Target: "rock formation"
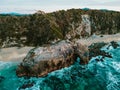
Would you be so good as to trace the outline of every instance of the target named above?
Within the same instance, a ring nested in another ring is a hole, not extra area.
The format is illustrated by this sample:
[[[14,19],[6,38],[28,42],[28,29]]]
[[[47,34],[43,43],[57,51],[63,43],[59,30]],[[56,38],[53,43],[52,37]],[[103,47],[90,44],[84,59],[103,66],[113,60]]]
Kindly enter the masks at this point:
[[[76,57],[80,57],[81,59],[81,64],[86,64],[88,62],[89,58],[88,54],[87,56],[88,51],[85,46],[82,46],[82,45],[78,43],[77,46],[75,46],[71,43],[67,41],[61,41],[53,45],[44,47],[35,48],[31,50],[30,51],[26,57],[25,57],[23,61],[19,66],[20,67],[18,67],[16,72],[18,76],[36,76],[38,77],[47,75],[49,72],[60,69],[66,67],[67,67],[74,63],[74,61],[78,58]]]
[[[112,58],[112,57],[109,53],[104,51],[99,48],[101,48],[107,44],[102,42],[103,43],[97,42],[99,43],[93,43],[93,44],[89,46],[85,45],[80,42],[76,42],[74,45],[72,42],[65,41],[61,41],[53,45],[49,45],[45,47],[41,47],[35,48],[29,51],[28,55],[24,58],[23,62],[19,65],[16,71],[16,73],[19,77],[24,76],[34,76],[39,77],[47,75],[48,73],[62,68],[67,67],[73,64],[77,59],[78,58],[80,58],[80,64],[87,64],[91,58],[96,56],[100,55],[102,56],[101,60],[95,60],[98,61],[103,61],[104,57],[107,57]],[[113,42],[116,44],[118,43]]]
[[[70,43],[65,41],[62,41],[58,43],[57,44],[45,47],[41,47],[33,49],[32,49],[24,59],[23,61],[19,66],[16,72],[18,76],[38,76],[38,77],[47,75],[50,72],[55,70],[60,69],[64,67],[67,67],[74,63],[74,51],[73,47]]]

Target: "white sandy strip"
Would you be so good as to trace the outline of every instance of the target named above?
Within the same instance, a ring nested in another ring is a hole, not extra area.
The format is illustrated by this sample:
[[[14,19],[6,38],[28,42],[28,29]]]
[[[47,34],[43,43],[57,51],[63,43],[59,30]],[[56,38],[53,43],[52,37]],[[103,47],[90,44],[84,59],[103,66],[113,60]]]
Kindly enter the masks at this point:
[[[120,33],[112,35],[103,35],[103,37],[97,36],[92,36],[89,38],[85,39],[81,39],[76,42],[79,42],[83,45],[87,45],[88,46],[92,44],[93,43],[102,42],[106,42],[107,43],[113,41],[120,41]]]
[[[22,61],[24,57],[25,57],[29,50],[33,48],[34,47],[24,47],[19,49],[16,47],[12,47],[10,48],[6,48],[0,49],[0,61]]]
[[[34,47],[24,47],[19,49],[16,47],[11,47],[13,48],[8,48],[0,49],[0,61],[22,61],[24,57],[25,57],[29,50],[33,48]],[[120,33],[112,35],[103,35],[103,37],[97,36],[91,36],[90,38],[86,39],[81,39],[76,42],[79,42],[84,45],[88,46],[93,43],[102,42],[107,42],[116,41],[120,41]]]

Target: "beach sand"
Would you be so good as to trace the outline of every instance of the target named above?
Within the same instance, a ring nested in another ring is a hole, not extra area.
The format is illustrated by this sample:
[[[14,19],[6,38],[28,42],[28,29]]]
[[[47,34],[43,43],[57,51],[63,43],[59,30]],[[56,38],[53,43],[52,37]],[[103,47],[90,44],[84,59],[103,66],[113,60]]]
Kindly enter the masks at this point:
[[[10,48],[6,48],[0,49],[0,61],[7,61],[5,62],[10,61],[20,61],[21,62],[26,55],[30,49],[35,48],[33,47],[24,47],[20,48],[16,47],[12,47]],[[112,35],[103,35],[102,37],[97,35],[94,35],[86,39],[80,39],[76,42],[79,42],[83,45],[89,46],[90,45],[93,43],[102,42],[107,42],[116,41],[120,41],[120,33]]]
[[[9,47],[11,48],[6,48],[0,49],[0,61],[7,61],[5,62],[10,61],[22,61],[24,57],[25,57],[29,50],[33,48],[34,47],[24,47],[20,48],[16,47]]]
[[[83,45],[89,46],[90,45],[93,43],[103,42],[108,43],[112,41],[116,41],[116,42],[120,41],[120,33],[116,34],[110,35],[102,35],[102,38],[101,35],[94,35],[86,39],[80,39],[76,42],[79,42]]]

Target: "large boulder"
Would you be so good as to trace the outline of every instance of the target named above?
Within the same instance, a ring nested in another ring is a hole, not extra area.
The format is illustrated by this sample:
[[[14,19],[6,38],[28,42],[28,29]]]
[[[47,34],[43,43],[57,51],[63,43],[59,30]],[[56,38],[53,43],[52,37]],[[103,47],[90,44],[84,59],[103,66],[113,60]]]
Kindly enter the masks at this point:
[[[71,42],[65,41],[61,41],[53,45],[48,45],[44,47],[41,47],[35,48],[29,51],[28,55],[26,56],[22,62],[18,67],[16,71],[16,74],[19,76],[35,76],[39,77],[44,76],[53,71],[56,70],[66,67],[70,66],[71,65],[76,61],[78,60],[78,56],[80,59],[80,64],[87,64],[92,57],[96,57],[96,56],[100,55],[104,57],[107,57],[112,58],[112,56],[108,53],[104,51],[101,50],[102,47],[106,45],[107,44],[102,42],[96,43],[94,43],[89,46],[84,44],[85,43],[77,42],[73,43]]]
[[[60,69],[64,67],[67,67],[74,63],[74,50],[73,45],[66,41],[62,41],[58,43],[50,46],[44,47],[35,48],[29,51],[28,55],[24,58],[23,62],[19,65],[16,71],[16,74],[19,76],[36,76],[38,77],[47,75],[49,72]]]

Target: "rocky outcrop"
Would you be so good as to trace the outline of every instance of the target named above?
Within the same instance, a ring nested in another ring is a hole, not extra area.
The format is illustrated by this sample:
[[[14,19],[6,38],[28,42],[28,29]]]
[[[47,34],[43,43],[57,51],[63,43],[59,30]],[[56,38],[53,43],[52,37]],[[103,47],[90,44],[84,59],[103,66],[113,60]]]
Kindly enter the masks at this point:
[[[18,76],[35,76],[39,77],[47,75],[49,72],[60,69],[66,67],[67,67],[74,63],[77,59],[79,56],[80,60],[80,64],[87,64],[90,59],[89,58],[89,54],[88,47],[85,46],[79,43],[74,44],[70,42],[66,41],[61,41],[56,44],[50,46],[35,48],[31,50],[30,51],[26,57],[25,57],[23,61],[18,67],[16,72]]]
[[[55,70],[60,69],[64,67],[67,67],[74,63],[74,50],[72,46],[69,42],[63,41],[62,41],[58,43],[57,44],[45,47],[41,47],[32,49],[24,59],[22,63],[18,67],[16,72],[18,76],[36,76],[38,77],[47,75],[48,73]]]
[[[61,41],[53,45],[48,45],[44,47],[41,47],[35,48],[29,51],[28,55],[24,58],[23,62],[19,65],[16,71],[16,73],[19,77],[24,76],[35,76],[39,77],[47,75],[48,73],[62,68],[67,67],[73,64],[79,57],[80,59],[80,64],[87,64],[92,57],[96,57],[96,56],[100,55],[103,57],[99,60],[100,59],[96,59],[96,61],[103,61],[104,57],[112,58],[111,54],[100,49],[107,44],[103,42],[94,43],[89,46],[85,45],[80,42],[73,43],[71,42],[65,41]]]
[[[19,65],[16,72],[18,76],[35,76],[39,77],[47,75],[49,72],[60,69],[66,67],[67,67],[74,63],[77,59],[78,58],[80,58],[80,64],[86,64],[88,63],[90,59],[89,54],[89,50],[88,46],[85,45],[79,42],[76,42],[75,44],[69,41],[61,41],[53,45],[48,46],[50,45],[43,47],[35,48],[29,51],[28,55],[24,58],[23,62]]]
[[[111,44],[111,46],[115,49],[120,46],[117,42],[113,41],[109,43]]]
[[[90,54],[89,52],[89,58],[91,59],[93,57],[101,55],[101,56],[106,57],[112,58],[112,57],[109,53],[104,51],[105,50],[101,50],[101,48],[105,46],[107,43],[102,42],[98,43],[94,43],[92,44],[88,47],[89,49]]]

